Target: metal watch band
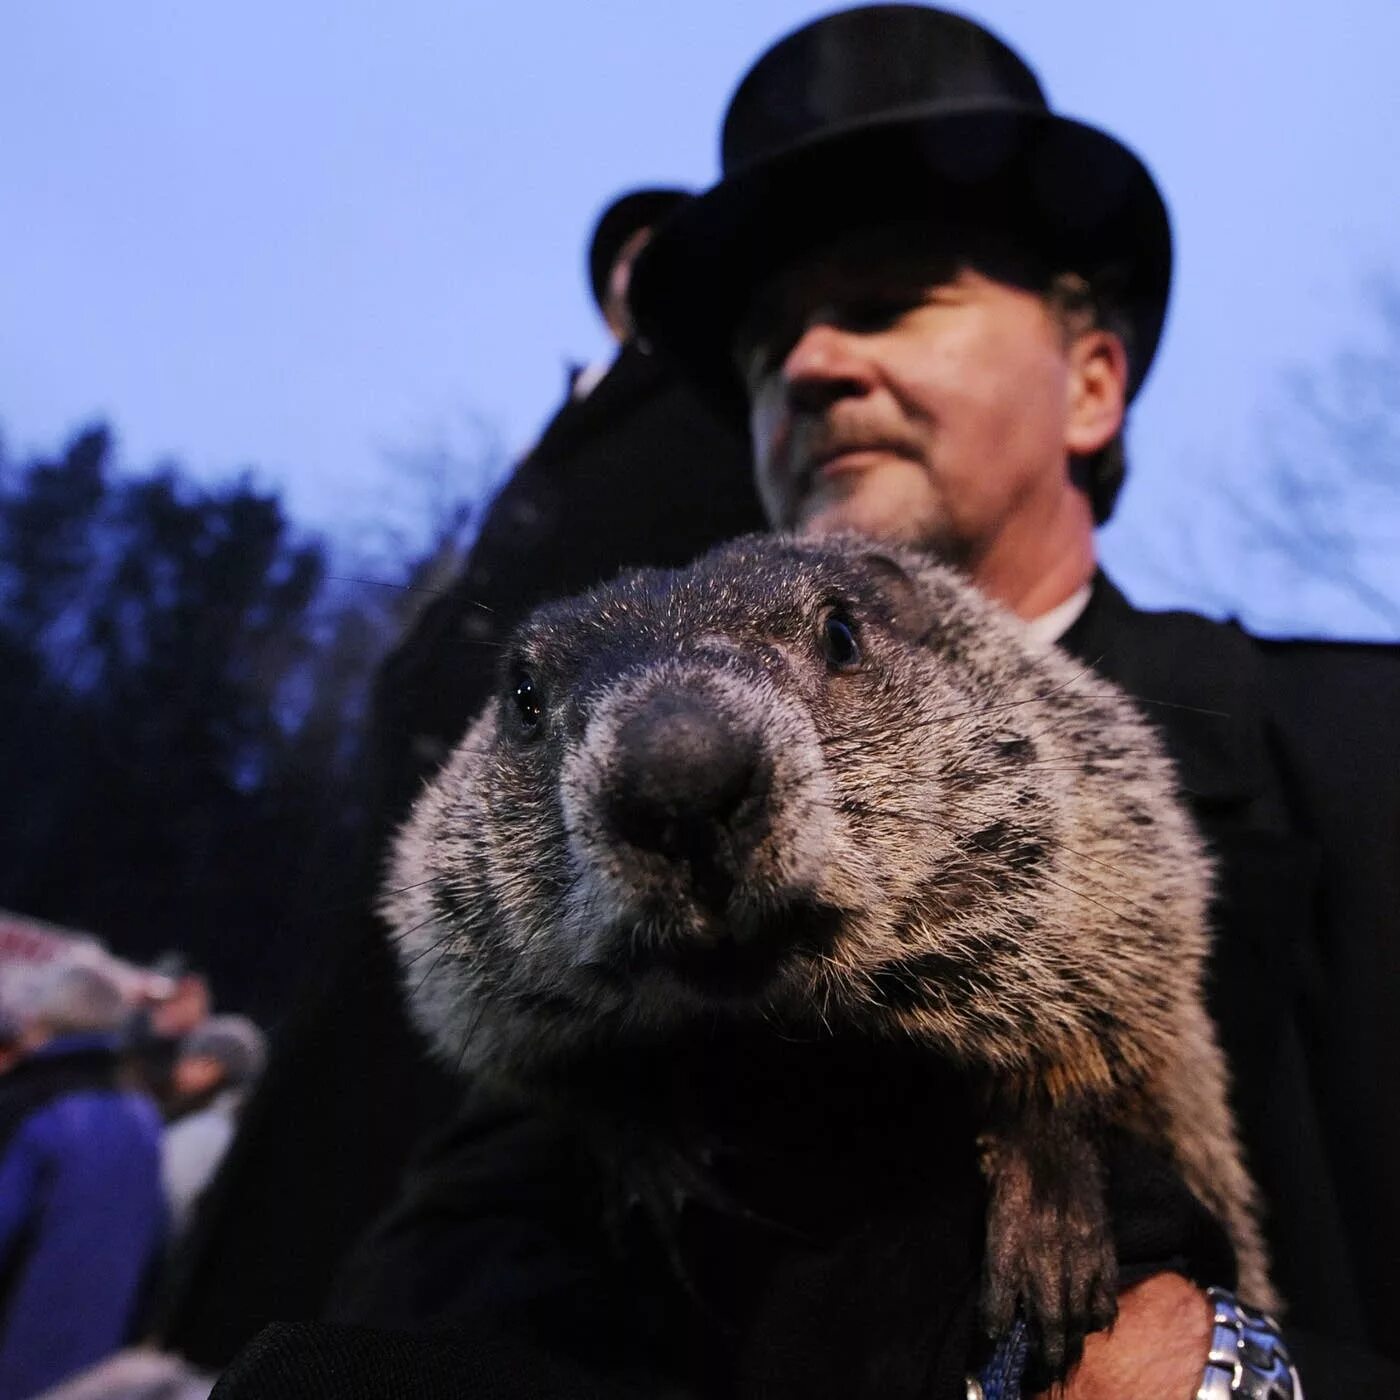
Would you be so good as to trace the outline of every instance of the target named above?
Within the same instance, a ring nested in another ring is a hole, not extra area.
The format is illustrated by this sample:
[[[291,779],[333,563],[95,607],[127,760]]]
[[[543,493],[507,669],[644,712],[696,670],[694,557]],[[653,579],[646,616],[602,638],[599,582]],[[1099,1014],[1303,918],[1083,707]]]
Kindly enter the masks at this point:
[[[1214,1313],[1210,1349],[1196,1400],[1230,1400],[1240,1396],[1250,1400],[1304,1400],[1301,1384],[1277,1325],[1269,1315],[1246,1306],[1230,1291],[1213,1287],[1206,1291]]]
[[[1277,1324],[1269,1315],[1246,1306],[1229,1290],[1213,1287],[1206,1290],[1214,1318],[1209,1353],[1195,1400],[1304,1400],[1304,1392]],[[967,1400],[1017,1400],[1027,1352],[1027,1328],[1019,1315],[1010,1331],[999,1339],[992,1357],[979,1375],[967,1377]]]

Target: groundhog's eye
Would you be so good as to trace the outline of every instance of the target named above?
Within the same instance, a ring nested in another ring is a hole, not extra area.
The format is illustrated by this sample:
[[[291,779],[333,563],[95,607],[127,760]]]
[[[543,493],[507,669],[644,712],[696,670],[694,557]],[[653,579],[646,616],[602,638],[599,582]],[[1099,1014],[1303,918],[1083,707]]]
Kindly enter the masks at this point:
[[[544,703],[542,692],[528,672],[519,668],[513,675],[510,682],[509,697],[523,737],[531,738],[538,734],[543,727]]]
[[[851,621],[838,610],[826,614],[821,623],[819,636],[821,648],[829,665],[839,670],[849,670],[859,666],[861,659],[861,650]]]

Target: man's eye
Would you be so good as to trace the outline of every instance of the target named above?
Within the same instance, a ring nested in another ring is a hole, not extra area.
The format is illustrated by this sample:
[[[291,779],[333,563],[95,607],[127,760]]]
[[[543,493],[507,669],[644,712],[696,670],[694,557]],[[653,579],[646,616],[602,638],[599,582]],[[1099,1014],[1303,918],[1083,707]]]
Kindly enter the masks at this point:
[[[889,329],[920,302],[914,299],[901,297],[863,300],[840,308],[839,322],[844,329],[859,333],[872,333]]]
[[[738,375],[750,391],[780,363],[795,336],[791,316],[771,297],[760,292],[737,325],[731,344],[731,361]]]

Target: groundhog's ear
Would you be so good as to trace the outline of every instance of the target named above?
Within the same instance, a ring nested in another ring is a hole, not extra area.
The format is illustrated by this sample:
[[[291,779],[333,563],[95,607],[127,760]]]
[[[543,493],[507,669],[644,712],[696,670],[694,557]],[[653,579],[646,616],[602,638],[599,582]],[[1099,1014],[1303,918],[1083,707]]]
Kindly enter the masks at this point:
[[[873,550],[862,554],[861,562],[869,571],[881,598],[888,610],[889,623],[894,631],[913,640],[921,640],[928,634],[936,619],[935,601],[925,586],[914,561],[884,550]]]

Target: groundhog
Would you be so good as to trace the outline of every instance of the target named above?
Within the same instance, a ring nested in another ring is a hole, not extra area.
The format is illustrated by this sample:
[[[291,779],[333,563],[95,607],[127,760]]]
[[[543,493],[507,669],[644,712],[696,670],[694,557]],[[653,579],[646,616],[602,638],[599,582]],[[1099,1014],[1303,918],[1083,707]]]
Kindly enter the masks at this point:
[[[1090,669],[1029,638],[1023,626],[938,563],[860,540],[757,537],[718,549],[683,572],[636,572],[581,597],[541,607],[516,633],[501,660],[499,694],[422,795],[397,840],[381,909],[393,929],[413,1012],[448,1065],[593,1119],[625,1194],[662,1214],[706,1189],[703,1157],[670,1118],[662,1128],[616,1088],[609,1066],[661,1055],[689,1027],[723,1025],[793,1041],[850,1035],[955,1066],[975,1087],[988,1206],[981,1312],[994,1336],[1021,1310],[1051,1371],[1077,1357],[1084,1333],[1110,1324],[1116,1310],[1116,1266],[1098,1153],[1105,1130],[1123,1131],[1168,1151],[1185,1183],[1225,1226],[1238,1256],[1240,1293],[1259,1306],[1276,1307],[1227,1095],[1227,1074],[1202,997],[1211,870],[1157,736],[1125,696]]]

